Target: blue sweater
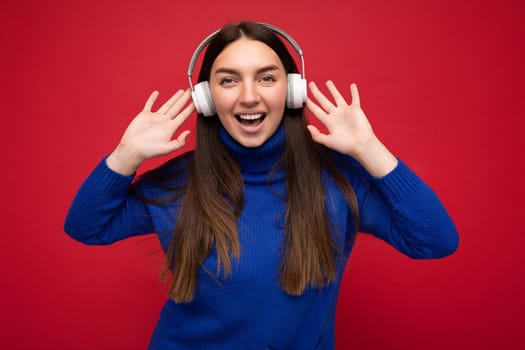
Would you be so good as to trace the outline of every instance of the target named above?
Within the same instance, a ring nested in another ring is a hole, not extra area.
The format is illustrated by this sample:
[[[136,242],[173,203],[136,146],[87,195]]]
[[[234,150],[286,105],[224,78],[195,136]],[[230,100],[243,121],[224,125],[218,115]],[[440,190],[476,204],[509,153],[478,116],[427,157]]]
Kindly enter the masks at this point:
[[[279,271],[284,205],[281,195],[286,192],[283,171],[269,174],[271,169],[280,158],[284,141],[284,128],[280,128],[263,146],[256,148],[245,148],[238,144],[222,129],[220,136],[240,165],[245,187],[245,202],[238,224],[241,253],[239,261],[233,263],[232,274],[228,277],[208,275],[216,270],[216,253],[212,252],[198,272],[198,282],[194,300],[190,303],[178,304],[169,299],[162,310],[150,343],[150,349],[334,349],[334,326],[338,294],[345,261],[338,263],[337,281],[322,289],[308,289],[300,296],[290,296],[279,287]],[[383,178],[372,178],[351,158],[339,155],[345,166],[339,167],[356,191],[360,213],[360,231],[370,233],[387,242],[404,254],[414,258],[438,258],[451,254],[457,248],[458,236],[454,225],[436,195],[401,160],[393,171]],[[65,230],[73,238],[87,244],[108,244],[131,236],[156,232],[163,248],[166,252],[172,237],[170,233],[175,224],[175,206],[148,205],[128,193],[133,178],[114,173],[103,160],[81,186],[66,218]],[[347,259],[350,254],[353,228],[352,218],[342,194],[331,178],[325,175],[326,206],[332,225],[334,242]],[[147,195],[162,195],[159,190],[143,184],[140,188]]]

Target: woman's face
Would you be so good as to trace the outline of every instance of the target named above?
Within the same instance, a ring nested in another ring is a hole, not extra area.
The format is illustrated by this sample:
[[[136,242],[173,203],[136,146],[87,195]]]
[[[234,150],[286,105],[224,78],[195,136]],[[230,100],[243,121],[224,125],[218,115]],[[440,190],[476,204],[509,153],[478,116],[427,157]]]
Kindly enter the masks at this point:
[[[209,82],[211,93],[220,121],[229,134],[238,142],[245,147],[257,147],[261,145],[273,135],[282,120],[286,101],[287,75],[280,59],[270,47],[259,41],[246,38],[241,38],[228,45],[217,57],[212,66]]]

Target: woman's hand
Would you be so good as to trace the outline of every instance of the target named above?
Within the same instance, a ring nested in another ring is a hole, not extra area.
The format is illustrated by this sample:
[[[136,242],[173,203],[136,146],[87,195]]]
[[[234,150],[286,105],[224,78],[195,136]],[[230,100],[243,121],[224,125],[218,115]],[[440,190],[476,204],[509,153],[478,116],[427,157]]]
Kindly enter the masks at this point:
[[[325,83],[334,100],[335,104],[326,97],[317,87],[315,83],[310,82],[309,86],[312,94],[320,105],[307,98],[306,107],[323,123],[329,134],[322,134],[317,127],[313,125],[307,126],[312,136],[313,140],[336,151],[352,156],[360,162],[371,175],[379,177],[388,174],[397,164],[397,160],[377,138],[365,114],[361,108],[358,90],[355,84],[350,85],[352,101],[350,106],[331,80]]]
[[[185,130],[174,139],[173,136],[179,128],[189,117],[194,110],[194,106],[192,102],[185,107],[191,97],[191,93],[189,89],[187,91],[179,90],[155,112],[151,111],[159,93],[155,90],[148,99],[143,109],[132,121],[128,126],[123,135],[118,146],[110,156],[106,160],[108,166],[113,170],[124,175],[132,175],[143,161],[152,158],[168,154],[183,147],[187,137],[191,131]]]

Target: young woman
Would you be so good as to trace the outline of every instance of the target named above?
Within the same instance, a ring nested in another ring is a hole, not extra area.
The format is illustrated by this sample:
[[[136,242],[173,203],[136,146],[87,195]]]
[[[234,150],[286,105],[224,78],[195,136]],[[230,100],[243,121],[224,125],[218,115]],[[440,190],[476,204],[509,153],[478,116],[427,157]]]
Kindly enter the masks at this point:
[[[65,230],[71,237],[88,244],[107,244],[130,236],[156,232],[167,257],[167,268],[172,274],[169,295],[150,343],[152,349],[333,349],[335,312],[340,283],[357,231],[371,233],[412,258],[438,258],[454,253],[458,243],[457,230],[436,195],[400,160],[392,155],[375,135],[360,105],[357,87],[352,84],[350,106],[332,82],[325,84],[333,99],[327,98],[311,81],[310,92],[317,102],[307,99],[305,105],[326,127],[328,133],[321,133],[314,125],[306,125],[303,105],[287,107],[290,75],[298,71],[292,58],[273,27],[251,22],[226,25],[210,39],[199,75],[199,82],[207,82],[213,105],[210,117],[198,114],[196,148],[133,181],[136,170],[145,160],[183,148],[189,131],[180,131],[182,125],[195,109],[190,90],[179,91],[157,110],[152,109],[159,93],[154,92],[126,130],[115,150],[100,163],[80,188],[67,216]]]

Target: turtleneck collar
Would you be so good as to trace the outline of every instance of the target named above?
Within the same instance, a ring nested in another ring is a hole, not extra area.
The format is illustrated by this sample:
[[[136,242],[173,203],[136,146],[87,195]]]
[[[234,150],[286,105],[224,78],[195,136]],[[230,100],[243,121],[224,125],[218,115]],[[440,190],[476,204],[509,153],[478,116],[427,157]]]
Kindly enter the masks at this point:
[[[225,129],[221,125],[219,132],[219,137],[226,147],[237,161],[239,163],[242,173],[268,173],[276,164],[281,159],[284,147],[285,139],[285,132],[283,123],[281,123],[274,134],[263,144],[258,147],[245,147],[232,138]]]

